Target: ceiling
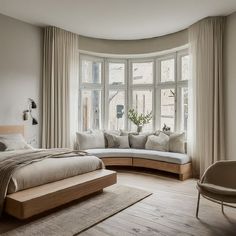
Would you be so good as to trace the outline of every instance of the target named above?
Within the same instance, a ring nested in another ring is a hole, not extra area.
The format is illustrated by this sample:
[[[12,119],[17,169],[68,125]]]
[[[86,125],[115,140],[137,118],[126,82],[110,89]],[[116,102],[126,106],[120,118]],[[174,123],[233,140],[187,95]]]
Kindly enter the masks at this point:
[[[0,0],[0,13],[38,26],[53,25],[76,33],[81,35],[98,38],[111,39],[124,39],[128,40],[133,39],[139,39],[155,37],[175,32],[186,28],[195,22],[207,16],[228,15],[236,10],[236,0]]]

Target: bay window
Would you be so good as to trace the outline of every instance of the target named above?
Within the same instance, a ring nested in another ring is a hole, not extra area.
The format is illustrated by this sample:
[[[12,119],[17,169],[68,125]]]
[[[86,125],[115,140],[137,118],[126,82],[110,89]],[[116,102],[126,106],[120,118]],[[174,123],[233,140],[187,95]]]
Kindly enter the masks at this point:
[[[135,109],[138,113],[142,113],[146,114],[152,112],[153,118],[150,123],[144,126],[143,131],[149,131],[162,129],[164,125],[170,127],[171,131],[187,131],[188,111],[188,82],[190,73],[188,49],[169,54],[150,58],[107,58],[84,55],[80,55],[80,128],[81,130],[98,129],[107,129],[112,130],[125,129],[134,130],[137,128],[127,118],[127,113],[129,109]]]

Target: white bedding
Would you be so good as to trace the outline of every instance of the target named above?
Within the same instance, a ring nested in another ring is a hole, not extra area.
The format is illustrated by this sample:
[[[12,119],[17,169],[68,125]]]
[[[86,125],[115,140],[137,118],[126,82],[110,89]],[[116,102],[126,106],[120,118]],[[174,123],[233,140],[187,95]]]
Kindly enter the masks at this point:
[[[21,167],[15,171],[10,181],[8,188],[8,193],[13,193],[25,189],[37,186],[67,178],[100,169],[103,167],[102,163],[100,159],[94,156],[74,156],[76,157],[58,158],[50,158],[33,163],[26,166]]]

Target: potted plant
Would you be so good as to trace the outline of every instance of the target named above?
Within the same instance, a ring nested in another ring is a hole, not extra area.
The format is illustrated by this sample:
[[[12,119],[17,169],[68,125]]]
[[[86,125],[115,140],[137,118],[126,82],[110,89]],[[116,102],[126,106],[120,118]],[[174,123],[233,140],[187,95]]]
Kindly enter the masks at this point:
[[[152,112],[145,114],[144,113],[138,114],[138,112],[133,109],[129,109],[128,112],[128,117],[137,127],[137,132],[139,133],[141,132],[144,125],[150,123],[150,122],[152,118]]]

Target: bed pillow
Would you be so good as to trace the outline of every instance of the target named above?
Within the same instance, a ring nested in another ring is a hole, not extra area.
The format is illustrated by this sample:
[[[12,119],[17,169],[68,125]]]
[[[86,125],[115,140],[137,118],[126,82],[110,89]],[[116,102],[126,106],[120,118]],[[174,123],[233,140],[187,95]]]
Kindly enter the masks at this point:
[[[6,147],[4,151],[12,151],[17,150],[30,149],[34,149],[28,144],[27,143],[24,138],[21,134],[6,134],[4,135],[0,135],[0,143],[2,143],[3,150],[5,145],[5,147]]]
[[[147,141],[147,138],[148,136],[144,134],[135,135],[133,134],[129,134],[129,143],[131,148],[140,149],[145,149],[145,145]]]
[[[147,143],[146,141],[145,148],[150,150],[165,151],[169,151],[169,136],[161,132],[160,133],[157,137],[157,135],[152,135],[148,136]]]
[[[185,153],[185,133],[172,133],[171,135],[170,133],[169,140],[169,148],[170,152],[183,153]]]
[[[81,150],[91,149],[100,148],[105,148],[105,142],[104,135],[103,131],[93,131],[89,133],[87,132],[78,132],[76,133],[77,139],[77,148]]]

